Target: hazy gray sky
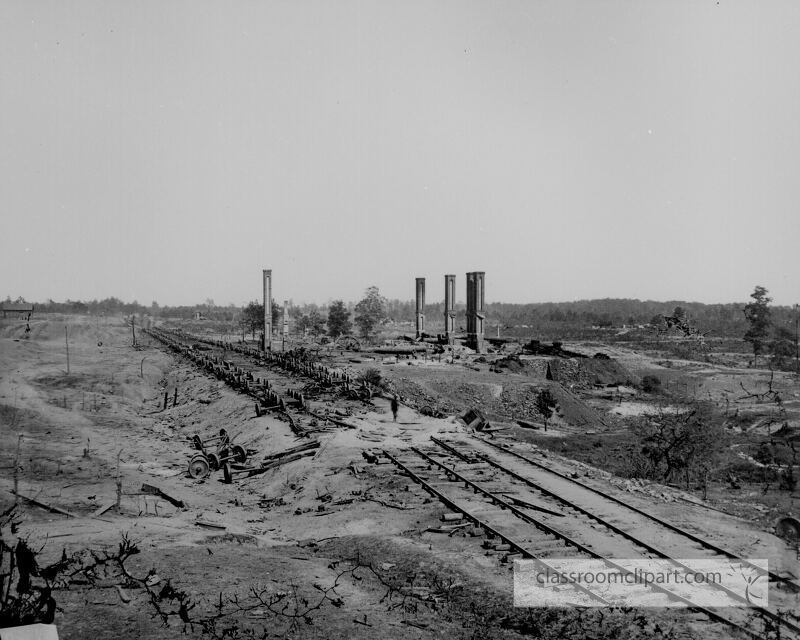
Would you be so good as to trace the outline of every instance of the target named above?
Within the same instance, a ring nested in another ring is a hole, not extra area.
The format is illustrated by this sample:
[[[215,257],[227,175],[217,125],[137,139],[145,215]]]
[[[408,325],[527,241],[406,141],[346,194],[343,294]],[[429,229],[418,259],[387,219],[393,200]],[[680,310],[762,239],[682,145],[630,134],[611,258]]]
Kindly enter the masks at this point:
[[[601,297],[744,301],[757,283],[767,287],[780,305],[800,302],[800,2],[712,1],[402,1],[114,2],[1,0],[0,13],[0,294],[37,300],[116,297],[169,304],[244,302],[261,296],[261,268],[273,268],[275,298],[322,302],[335,298],[356,299],[373,283],[391,298],[413,299],[415,276],[428,277],[428,302],[443,298],[443,274],[456,273],[459,300],[464,298],[464,272],[485,270],[487,301],[557,301]]]

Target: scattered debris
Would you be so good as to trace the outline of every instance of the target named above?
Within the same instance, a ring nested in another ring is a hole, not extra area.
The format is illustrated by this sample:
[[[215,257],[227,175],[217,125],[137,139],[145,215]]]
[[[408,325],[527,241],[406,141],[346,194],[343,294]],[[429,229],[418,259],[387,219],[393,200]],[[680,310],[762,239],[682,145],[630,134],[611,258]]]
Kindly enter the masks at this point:
[[[283,496],[279,496],[275,498],[262,498],[258,503],[259,508],[267,510],[280,506],[286,506]]]
[[[455,522],[460,521],[464,518],[462,513],[443,513],[440,519],[444,522]]]
[[[361,472],[362,473],[363,469],[358,465],[353,462],[351,462],[347,467],[353,474],[357,478]]]
[[[131,598],[127,593],[121,586],[117,585],[116,584],[116,589],[119,595],[119,596],[123,603],[129,603],[131,600]]]
[[[317,441],[306,443],[283,451],[270,454],[264,456],[264,461],[269,461],[279,459],[286,456],[301,452],[319,448],[321,444]]]
[[[389,460],[385,457],[385,453],[381,450],[371,449],[365,449],[362,453],[362,455],[369,463],[374,464],[388,464]]]
[[[37,506],[53,512],[62,514],[70,517],[77,518],[77,515],[64,509],[45,503],[28,496],[10,491],[14,495],[27,501]]]
[[[241,468],[233,467],[226,462],[223,466],[224,478],[224,482],[227,484],[233,483],[234,475],[241,475],[245,477],[249,477],[261,474],[283,465],[300,459],[307,456],[315,455],[315,447],[290,455],[285,452],[281,452],[280,457],[273,458],[257,467],[247,467]]]
[[[364,616],[363,620],[360,620],[356,618],[353,619],[353,622],[359,624],[369,627],[372,627],[373,625],[367,622],[366,619],[366,614],[364,614]]]
[[[195,522],[196,525],[203,527],[209,528],[226,530],[228,526],[220,523],[211,522],[203,519],[198,518]]]
[[[471,526],[471,523],[467,522],[462,522],[464,523],[460,523],[449,525],[442,525],[438,527],[430,527],[425,531],[436,533],[446,533],[450,534],[461,529]]]
[[[160,583],[161,581],[161,577],[156,574],[151,574],[145,581],[146,586],[151,587],[156,585]]]
[[[405,619],[401,621],[404,624],[421,629],[426,629],[430,626],[427,624]]]
[[[116,505],[116,500],[114,500],[104,504],[91,514],[91,517],[96,518],[103,514]]]
[[[185,507],[184,502],[166,494],[160,489],[152,485],[144,483],[141,487],[141,492],[144,494],[155,495],[162,498],[176,507],[182,509]]]
[[[489,427],[489,422],[481,411],[475,408],[471,408],[458,417],[463,421],[467,428],[481,431]]]

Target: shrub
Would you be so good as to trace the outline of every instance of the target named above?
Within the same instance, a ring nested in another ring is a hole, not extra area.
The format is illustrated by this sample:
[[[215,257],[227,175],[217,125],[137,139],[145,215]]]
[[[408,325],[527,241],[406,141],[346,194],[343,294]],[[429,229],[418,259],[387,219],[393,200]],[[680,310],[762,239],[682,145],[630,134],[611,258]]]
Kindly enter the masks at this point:
[[[642,377],[641,387],[644,392],[650,393],[654,393],[659,392],[662,384],[660,378],[654,375],[646,375]]]
[[[366,383],[374,387],[381,388],[385,387],[385,381],[383,380],[381,372],[375,368],[366,368],[357,379],[361,383]]]

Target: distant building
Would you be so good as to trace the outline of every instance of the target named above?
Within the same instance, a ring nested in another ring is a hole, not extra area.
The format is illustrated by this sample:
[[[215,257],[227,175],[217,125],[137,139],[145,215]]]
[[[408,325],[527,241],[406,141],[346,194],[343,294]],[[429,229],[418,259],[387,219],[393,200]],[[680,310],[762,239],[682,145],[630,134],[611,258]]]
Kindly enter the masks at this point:
[[[7,318],[10,313],[12,317],[17,317],[25,319],[29,319],[34,310],[34,305],[27,303],[16,303],[4,302],[2,305],[3,318]]]
[[[195,311],[194,314],[194,319],[197,320],[203,320],[205,319],[201,311]]]

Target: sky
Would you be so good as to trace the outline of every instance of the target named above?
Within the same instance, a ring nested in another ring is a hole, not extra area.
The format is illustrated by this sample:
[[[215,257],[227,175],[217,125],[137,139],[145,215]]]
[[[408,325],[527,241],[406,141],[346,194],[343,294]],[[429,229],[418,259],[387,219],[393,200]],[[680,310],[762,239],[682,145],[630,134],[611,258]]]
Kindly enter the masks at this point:
[[[486,302],[545,302],[608,297],[715,302],[746,301],[756,284],[768,288],[776,304],[800,303],[800,3],[714,0],[540,1],[399,0],[176,1],[2,0],[0,9],[0,294],[36,301],[116,297],[145,304],[243,303],[261,298],[261,269],[272,268],[275,299],[323,303],[335,299],[358,300],[371,284],[389,298],[413,299],[415,277],[427,277],[427,302],[444,298],[444,274],[455,273],[459,301],[465,299],[465,272],[486,271]]]

